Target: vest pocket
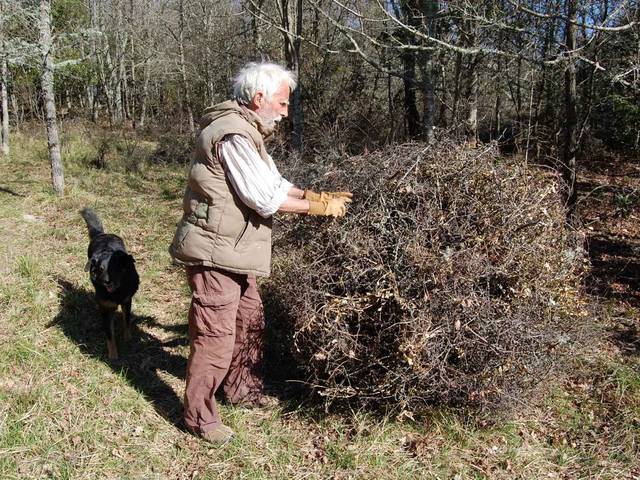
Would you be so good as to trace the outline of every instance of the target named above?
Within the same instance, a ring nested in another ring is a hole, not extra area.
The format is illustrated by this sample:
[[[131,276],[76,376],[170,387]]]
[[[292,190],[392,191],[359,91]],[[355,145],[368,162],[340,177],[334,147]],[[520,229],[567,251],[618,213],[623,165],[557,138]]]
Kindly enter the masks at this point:
[[[184,242],[188,234],[194,226],[190,223],[186,222],[182,222],[178,228],[176,234],[176,241],[175,243],[176,247],[180,247]]]
[[[238,236],[237,237],[234,243],[234,249],[236,249],[247,233],[250,221],[247,219],[242,230]]]

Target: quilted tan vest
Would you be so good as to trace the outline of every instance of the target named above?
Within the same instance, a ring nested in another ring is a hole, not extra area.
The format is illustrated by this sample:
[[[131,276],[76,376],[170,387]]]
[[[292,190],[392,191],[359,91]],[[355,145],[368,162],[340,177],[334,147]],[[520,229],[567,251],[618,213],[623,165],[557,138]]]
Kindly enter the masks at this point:
[[[231,184],[217,155],[217,144],[227,135],[238,134],[250,141],[265,162],[269,161],[265,148],[258,115],[232,100],[208,108],[200,122],[202,130],[197,140],[194,155],[189,168],[188,182],[183,199],[183,218],[179,221],[169,252],[174,262],[181,265],[207,265],[236,273],[268,276],[270,272],[272,218],[264,218],[240,200]]]

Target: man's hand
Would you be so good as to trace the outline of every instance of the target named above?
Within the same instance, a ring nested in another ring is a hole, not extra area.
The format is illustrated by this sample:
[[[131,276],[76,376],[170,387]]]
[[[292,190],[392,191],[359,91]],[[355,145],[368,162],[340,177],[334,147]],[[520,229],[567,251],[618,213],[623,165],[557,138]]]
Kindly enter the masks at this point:
[[[332,216],[336,218],[344,216],[346,213],[346,203],[351,201],[351,199],[346,197],[342,197],[338,198],[330,198],[326,200],[315,201],[311,200],[309,202],[309,208],[308,215],[325,216]]]
[[[352,201],[353,194],[350,192],[327,192],[323,191],[319,193],[315,192],[312,190],[305,190],[302,198],[311,201],[327,201],[331,199],[335,199],[340,198],[345,199],[345,202],[348,203]]]

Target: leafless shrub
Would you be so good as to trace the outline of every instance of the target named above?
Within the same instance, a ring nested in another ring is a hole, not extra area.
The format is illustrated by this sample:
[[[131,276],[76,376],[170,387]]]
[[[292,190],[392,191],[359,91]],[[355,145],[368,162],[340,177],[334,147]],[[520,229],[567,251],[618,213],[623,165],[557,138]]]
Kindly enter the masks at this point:
[[[182,164],[190,164],[193,148],[193,139],[190,135],[167,133],[157,137],[157,146],[155,151],[152,156],[151,161],[159,163]]]
[[[348,158],[340,165],[326,166],[317,187],[353,190],[355,197],[346,217],[338,221],[309,218],[283,223],[277,235],[274,272],[266,287],[289,310],[283,313],[293,320],[296,356],[306,372],[308,382],[328,403],[345,399],[363,404],[396,408],[412,413],[431,403],[489,405],[517,392],[526,380],[536,378],[552,359],[550,352],[568,340],[577,298],[583,252],[573,233],[566,228],[556,176],[498,156],[494,146],[469,151],[443,139],[434,146],[407,144],[362,156]],[[288,169],[289,177],[297,179],[295,168]]]

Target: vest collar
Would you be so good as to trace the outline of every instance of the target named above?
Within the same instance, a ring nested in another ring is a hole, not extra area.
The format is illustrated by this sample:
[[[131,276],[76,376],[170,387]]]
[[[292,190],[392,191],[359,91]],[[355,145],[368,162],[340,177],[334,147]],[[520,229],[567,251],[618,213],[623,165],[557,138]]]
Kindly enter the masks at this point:
[[[234,100],[237,104],[241,112],[240,114],[261,133],[263,139],[267,139],[271,137],[274,132],[275,126],[268,126],[257,113],[250,109],[246,106]]]

